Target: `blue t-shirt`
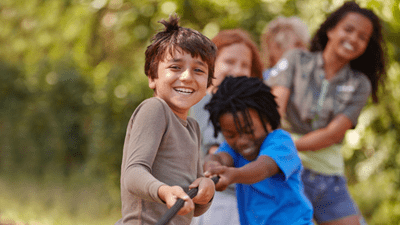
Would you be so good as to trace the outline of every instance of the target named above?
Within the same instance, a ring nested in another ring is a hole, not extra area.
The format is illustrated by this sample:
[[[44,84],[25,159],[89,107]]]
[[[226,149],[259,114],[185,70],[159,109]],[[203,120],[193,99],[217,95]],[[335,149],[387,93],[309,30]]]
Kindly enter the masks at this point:
[[[312,224],[312,205],[305,196],[303,186],[301,179],[302,164],[293,141],[289,133],[281,129],[277,129],[270,133],[265,139],[260,148],[259,156],[263,155],[268,156],[276,162],[281,171],[277,174],[261,181],[250,185],[244,184],[236,184],[236,189],[240,219],[240,223],[248,225],[280,224],[289,225],[293,224],[300,225],[308,225]],[[220,146],[217,152],[225,152],[232,156],[236,168],[244,166],[250,162],[234,151],[225,141]]]

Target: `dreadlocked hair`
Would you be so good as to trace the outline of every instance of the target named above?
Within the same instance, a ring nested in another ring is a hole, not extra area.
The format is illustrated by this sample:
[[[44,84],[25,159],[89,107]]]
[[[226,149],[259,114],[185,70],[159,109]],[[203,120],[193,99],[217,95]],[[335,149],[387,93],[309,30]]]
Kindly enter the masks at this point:
[[[248,128],[252,127],[249,112],[249,108],[256,110],[259,116],[265,130],[268,133],[266,125],[269,123],[273,130],[278,128],[280,125],[280,116],[277,109],[277,104],[275,101],[275,96],[270,92],[270,88],[258,78],[252,77],[246,77],[226,77],[220,85],[210,101],[204,108],[210,112],[210,121],[212,122],[214,129],[214,136],[216,137],[221,130],[219,118],[226,113],[231,113],[234,118],[236,128],[240,133],[244,128]],[[237,114],[239,112],[243,113],[244,121],[245,124],[240,124]]]

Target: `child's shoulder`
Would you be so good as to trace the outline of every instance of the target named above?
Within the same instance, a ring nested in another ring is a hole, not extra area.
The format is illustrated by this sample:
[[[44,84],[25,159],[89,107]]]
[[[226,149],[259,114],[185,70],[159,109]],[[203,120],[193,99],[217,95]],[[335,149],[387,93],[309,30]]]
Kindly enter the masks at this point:
[[[262,145],[262,149],[268,151],[272,149],[275,150],[279,149],[279,151],[281,151],[289,153],[296,153],[296,148],[293,140],[289,132],[286,131],[282,129],[275,129],[270,133],[264,141]]]
[[[139,104],[135,110],[134,115],[134,116],[139,114],[148,117],[157,117],[161,115],[164,115],[168,113],[169,107],[167,103],[163,100],[159,98],[155,97],[151,97],[151,98],[146,99]]]
[[[300,62],[300,64],[306,64],[316,59],[320,53],[321,52],[311,52],[307,50],[301,49],[294,49],[290,50],[285,53],[280,61],[283,62],[289,61],[290,62]]]
[[[291,135],[290,133],[280,128],[274,130],[269,134],[271,135],[271,139],[289,140],[292,140]]]
[[[169,107],[167,103],[162,99],[157,97],[153,97],[143,100],[138,107],[139,108],[157,108],[161,109],[167,107],[167,108]]]
[[[193,127],[194,127],[194,128],[198,134],[199,132],[200,134],[200,127],[198,122],[195,118],[188,116],[187,119],[187,124],[188,124]]]

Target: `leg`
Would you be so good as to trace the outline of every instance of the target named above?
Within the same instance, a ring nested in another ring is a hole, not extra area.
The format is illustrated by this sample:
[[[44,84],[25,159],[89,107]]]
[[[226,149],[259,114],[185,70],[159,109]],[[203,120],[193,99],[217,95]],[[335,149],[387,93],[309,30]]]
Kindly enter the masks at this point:
[[[346,179],[342,176],[337,176],[321,175],[309,170],[305,170],[302,175],[302,179],[304,184],[305,192],[312,204],[314,209],[314,218],[317,224],[326,225],[354,224],[359,225],[362,218],[359,214],[358,208],[348,192]]]
[[[356,215],[352,215],[354,216],[351,216],[337,220],[333,221],[320,223],[320,225],[360,225],[360,216]]]

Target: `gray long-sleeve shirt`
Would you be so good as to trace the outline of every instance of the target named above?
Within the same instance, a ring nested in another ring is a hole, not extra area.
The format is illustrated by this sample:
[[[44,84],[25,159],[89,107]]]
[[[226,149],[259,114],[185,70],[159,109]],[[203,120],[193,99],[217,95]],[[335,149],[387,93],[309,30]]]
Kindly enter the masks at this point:
[[[121,171],[121,184],[122,218],[116,224],[155,224],[167,210],[167,207],[158,196],[158,188],[164,184],[172,186],[177,185],[182,187],[187,190],[188,186],[197,178],[202,176],[203,172],[202,167],[200,147],[200,131],[197,122],[192,118],[188,117],[186,121],[180,118],[174,114],[165,101],[159,98],[151,98],[144,101],[137,107],[130,120],[128,125],[124,144]],[[173,218],[169,224],[181,225],[189,224],[194,214],[200,215],[206,211],[210,205],[210,203],[206,205],[196,205],[195,211],[183,216],[178,215]]]

